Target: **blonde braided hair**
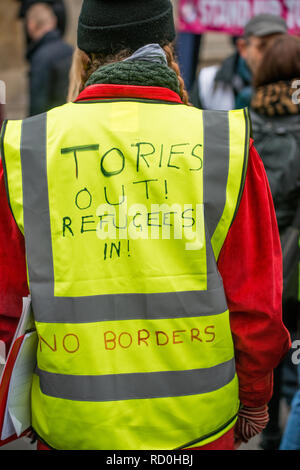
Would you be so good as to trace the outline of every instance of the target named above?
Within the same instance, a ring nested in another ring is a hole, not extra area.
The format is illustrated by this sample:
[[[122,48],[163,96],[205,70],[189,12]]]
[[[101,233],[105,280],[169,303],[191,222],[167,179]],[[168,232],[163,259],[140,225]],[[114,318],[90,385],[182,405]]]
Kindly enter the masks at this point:
[[[178,63],[175,58],[174,48],[173,44],[168,44],[163,47],[164,50],[166,54],[168,65],[176,74],[179,82],[180,88],[180,96],[181,98],[183,103],[187,105],[190,105],[189,100],[188,93],[186,90],[184,81],[181,75],[180,69]]]

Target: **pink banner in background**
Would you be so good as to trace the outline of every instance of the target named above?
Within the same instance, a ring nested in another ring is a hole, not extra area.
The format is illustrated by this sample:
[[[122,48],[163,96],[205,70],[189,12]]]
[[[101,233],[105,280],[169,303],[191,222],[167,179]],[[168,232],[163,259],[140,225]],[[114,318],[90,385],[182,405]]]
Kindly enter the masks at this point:
[[[286,20],[290,34],[300,35],[300,0],[180,0],[179,7],[179,31],[183,32],[202,33],[209,31],[217,31],[233,35],[242,35],[245,24],[254,16],[261,13],[272,13],[282,17]]]

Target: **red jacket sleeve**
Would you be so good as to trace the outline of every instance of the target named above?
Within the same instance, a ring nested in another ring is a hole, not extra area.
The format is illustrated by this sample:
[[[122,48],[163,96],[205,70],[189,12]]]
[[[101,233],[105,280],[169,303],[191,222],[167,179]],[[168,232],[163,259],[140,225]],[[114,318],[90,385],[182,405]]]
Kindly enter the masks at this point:
[[[22,297],[28,296],[28,291],[26,271],[24,238],[14,220],[9,207],[5,188],[3,168],[2,162],[0,157],[0,338],[6,345],[6,351],[7,353],[13,337],[22,311]]]
[[[243,194],[238,212],[225,241],[218,260],[218,268],[222,276],[230,314],[230,321],[235,346],[236,364],[240,387],[240,400],[246,406],[258,407],[268,402],[272,395],[272,385],[273,371],[291,347],[290,336],[282,321],[282,260],[281,247],[276,217],[269,185],[263,164],[251,140],[250,147],[248,169]]]

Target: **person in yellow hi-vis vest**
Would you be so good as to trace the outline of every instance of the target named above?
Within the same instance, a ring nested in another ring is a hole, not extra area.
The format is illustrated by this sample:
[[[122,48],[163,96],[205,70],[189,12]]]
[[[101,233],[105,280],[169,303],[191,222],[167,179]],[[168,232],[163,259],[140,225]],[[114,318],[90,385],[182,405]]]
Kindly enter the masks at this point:
[[[281,320],[281,250],[274,210],[264,169],[251,140],[247,109],[225,112],[199,110],[190,106],[173,52],[175,33],[172,6],[170,0],[84,0],[78,26],[78,47],[74,67],[79,77],[79,95],[70,102],[47,113],[20,121],[6,121],[2,134],[2,156],[8,200],[14,219],[25,239],[28,281],[38,336],[37,364],[32,387],[32,428],[40,443],[39,447],[67,450],[144,450],[198,448],[232,449],[261,431],[268,421],[267,403],[272,393],[272,371],[290,347],[290,337]]]

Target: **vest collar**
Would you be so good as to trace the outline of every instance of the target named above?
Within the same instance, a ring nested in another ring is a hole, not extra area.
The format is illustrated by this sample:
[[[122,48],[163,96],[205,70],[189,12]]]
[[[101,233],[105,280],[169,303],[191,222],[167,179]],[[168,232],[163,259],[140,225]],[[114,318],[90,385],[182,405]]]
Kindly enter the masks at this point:
[[[96,100],[115,99],[122,99],[131,98],[164,101],[182,104],[182,101],[177,93],[167,88],[161,87],[126,85],[104,84],[95,84],[87,87],[81,92],[74,102],[78,103]]]

